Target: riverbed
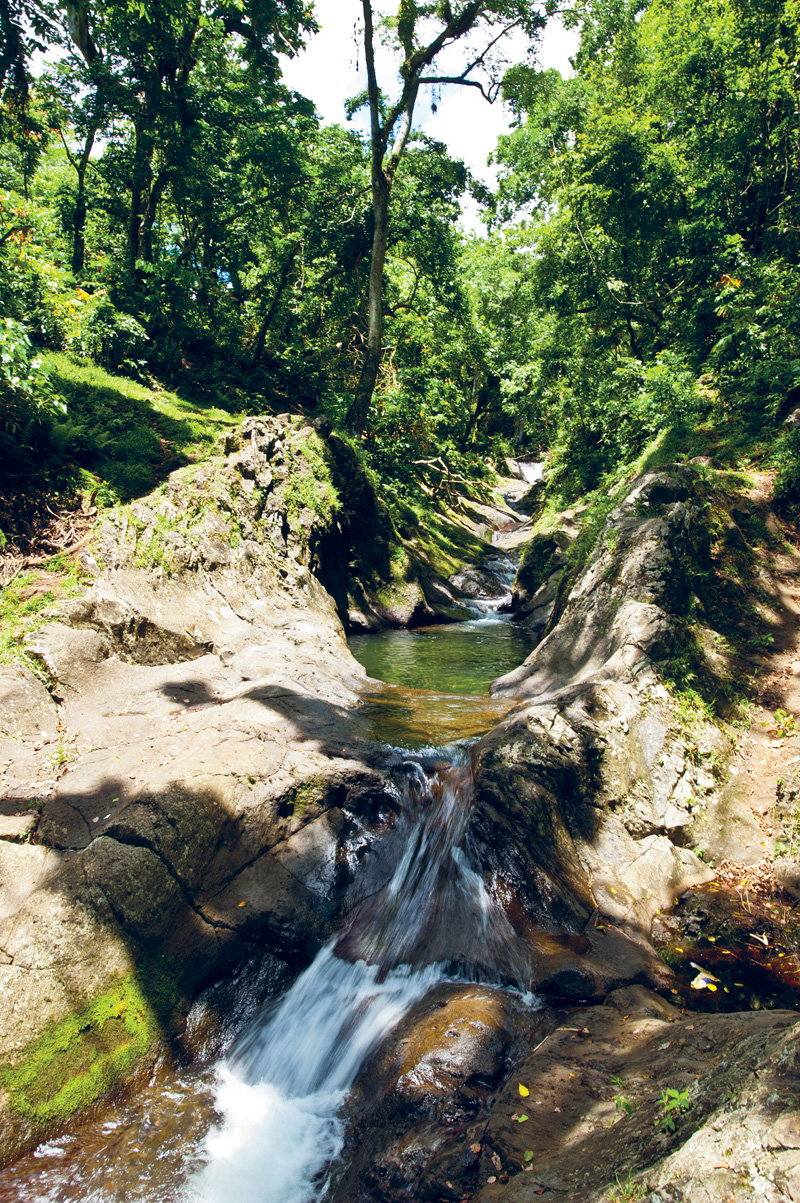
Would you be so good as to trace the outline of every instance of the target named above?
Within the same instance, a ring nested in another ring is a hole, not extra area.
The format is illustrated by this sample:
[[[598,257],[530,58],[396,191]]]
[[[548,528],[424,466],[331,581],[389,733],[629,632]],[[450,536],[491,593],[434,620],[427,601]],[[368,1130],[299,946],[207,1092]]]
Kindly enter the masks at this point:
[[[464,623],[352,637],[351,650],[375,681],[365,690],[359,716],[369,737],[397,750],[397,764],[393,776],[397,813],[376,859],[394,867],[377,892],[356,888],[345,926],[280,998],[261,998],[257,971],[251,974],[251,999],[240,999],[238,1023],[231,1017],[226,1045],[204,1064],[159,1066],[146,1088],[47,1143],[0,1175],[0,1199],[57,1203],[223,1203],[305,1203],[320,1198],[344,1142],[346,1095],[362,1064],[412,1008],[442,982],[503,981],[533,1013],[538,1005],[530,991],[525,957],[501,907],[487,891],[465,835],[473,799],[468,745],[507,714],[511,703],[486,696],[490,681],[520,663],[533,645],[504,612],[509,596],[499,587],[491,598],[471,602],[476,617]],[[513,577],[513,564],[498,558],[501,585]],[[202,1001],[192,1022],[202,1022]]]

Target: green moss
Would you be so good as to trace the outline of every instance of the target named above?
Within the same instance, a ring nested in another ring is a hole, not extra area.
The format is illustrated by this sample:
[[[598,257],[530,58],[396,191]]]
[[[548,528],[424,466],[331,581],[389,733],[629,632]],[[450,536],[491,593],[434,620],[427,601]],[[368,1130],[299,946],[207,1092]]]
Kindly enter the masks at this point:
[[[284,487],[284,496],[289,520],[295,523],[303,507],[329,524],[340,508],[340,500],[334,485],[326,448],[317,435],[293,442],[289,455],[289,476]]]
[[[51,619],[54,604],[58,598],[74,596],[81,589],[80,570],[76,562],[68,557],[55,556],[39,569],[21,574],[0,590],[0,664],[20,659],[38,675],[39,669],[24,652],[24,641],[39,627]],[[40,594],[29,596],[42,580],[53,585]],[[51,581],[56,573],[58,581]]]
[[[330,783],[325,777],[312,777],[291,789],[283,799],[281,808],[286,814],[300,817],[309,806],[318,804],[324,800],[330,787]]]
[[[51,1125],[62,1121],[88,1106],[118,1083],[163,1035],[165,1016],[175,1001],[174,993],[165,976],[156,969],[148,978],[148,997],[143,991],[138,977],[132,974],[126,976],[79,1011],[58,1022],[52,1023],[28,1046],[20,1062],[0,1068],[0,1084],[7,1094],[9,1107],[17,1116],[37,1126]]]

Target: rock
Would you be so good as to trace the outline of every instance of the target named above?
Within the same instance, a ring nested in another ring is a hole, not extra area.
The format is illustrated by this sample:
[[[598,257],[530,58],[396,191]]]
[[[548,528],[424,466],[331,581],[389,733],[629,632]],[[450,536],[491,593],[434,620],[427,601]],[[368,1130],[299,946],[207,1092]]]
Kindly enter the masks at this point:
[[[640,1193],[668,1200],[721,1199],[733,1187],[738,1194],[741,1175],[759,1174],[766,1184],[759,1197],[785,1200],[780,1186],[800,1165],[792,1123],[783,1118],[800,1112],[800,1096],[795,1069],[800,1028],[793,1012],[683,1016],[658,998],[626,989],[611,996],[604,1006],[574,1014],[516,1069],[492,1111],[481,1145],[480,1161],[471,1180],[462,1179],[460,1187],[474,1186],[479,1203],[523,1203],[536,1190],[558,1191],[578,1203],[601,1203],[618,1181],[626,1182],[629,1173],[640,1182]],[[662,1090],[688,1090],[687,1108],[676,1116],[674,1132],[660,1125]],[[531,1092],[525,1108],[531,1118],[522,1126],[510,1118],[521,1109],[517,1083],[523,1083]],[[786,1149],[790,1151],[783,1163],[768,1149]],[[486,1185],[488,1177],[498,1178],[497,1161],[502,1169],[496,1185]],[[618,1109],[618,1099],[626,1098],[628,1108]]]
[[[38,814],[30,812],[26,814],[0,815],[0,841],[7,841],[17,843],[25,843],[36,829],[38,822]]]
[[[800,899],[800,864],[794,859],[787,857],[782,857],[775,860],[773,867],[774,876],[777,885],[788,892],[792,897]]]
[[[248,419],[227,447],[230,459],[179,470],[154,496],[110,517],[98,535],[105,572],[83,596],[62,605],[62,620],[40,628],[28,643],[54,693],[25,669],[0,668],[0,749],[8,748],[0,834],[25,839],[35,830],[36,846],[0,840],[0,1086],[0,1157],[22,1149],[125,1077],[147,1067],[166,1042],[180,1033],[197,992],[259,950],[297,971],[332,931],[350,878],[348,840],[368,844],[375,799],[387,791],[383,751],[362,741],[349,711],[366,676],[350,655],[333,599],[319,579],[335,530],[329,482],[313,458],[323,446],[310,428],[296,434],[289,420]],[[291,459],[295,474],[317,472],[318,510],[302,509],[287,527],[285,484],[276,483],[284,461]],[[98,1073],[73,1089],[72,1080],[89,1050]],[[274,513],[280,517],[286,552],[275,551],[267,533]],[[33,1072],[46,1046],[48,1074]],[[238,539],[242,522],[255,537]]]
[[[333,1191],[332,1203],[373,1203],[378,1200],[437,1200],[448,1193],[447,1180],[459,1180],[478,1159],[468,1151],[483,1126],[495,1092],[522,1042],[533,1038],[555,1021],[494,986],[439,985],[400,1024],[390,1041],[365,1062],[355,1082],[350,1110],[351,1119],[342,1158],[347,1168]]]
[[[546,925],[549,919],[574,932],[583,931],[589,915],[597,910],[601,925],[617,925],[635,941],[631,954],[642,957],[638,970],[624,969],[632,976],[661,972],[655,958],[636,943],[648,938],[652,916],[690,886],[707,880],[714,875],[691,851],[673,846],[665,826],[643,838],[635,838],[626,828],[627,811],[619,810],[620,794],[637,782],[643,806],[649,789],[651,823],[655,825],[655,788],[666,765],[647,773],[647,750],[659,745],[659,734],[652,723],[644,728],[645,749],[640,747],[638,730],[625,716],[635,716],[639,699],[629,688],[609,685],[574,688],[557,702],[530,703],[514,712],[476,745],[473,755],[476,790],[475,838],[522,883],[519,898],[532,923]],[[669,791],[662,792],[661,824],[669,823]],[[607,928],[608,952],[620,936]],[[583,995],[594,996],[611,987],[607,983]]]
[[[543,534],[537,534],[526,546],[514,583],[512,606],[515,622],[521,623],[534,634],[543,635],[553,615],[558,594],[558,587],[567,563],[567,553],[576,533],[574,527],[562,527]]]
[[[557,623],[521,667],[492,683],[493,694],[542,698],[580,682],[635,679],[649,664],[669,658],[676,638],[676,622],[688,605],[693,574],[707,569],[709,563],[708,532],[701,521],[699,499],[695,497],[693,471],[685,466],[672,466],[639,478],[609,518],[583,571],[556,608]]]

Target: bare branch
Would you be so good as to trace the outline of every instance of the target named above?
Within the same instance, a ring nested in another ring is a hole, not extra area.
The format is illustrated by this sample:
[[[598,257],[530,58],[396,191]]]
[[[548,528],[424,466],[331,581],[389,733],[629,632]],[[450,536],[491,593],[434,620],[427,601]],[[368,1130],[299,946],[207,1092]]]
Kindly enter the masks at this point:
[[[488,93],[480,81],[466,79],[461,76],[457,77],[450,77],[424,77],[419,80],[420,84],[451,84],[461,86],[468,86],[478,89],[486,101],[491,104],[495,101],[499,93],[500,87],[500,83],[491,88]]]

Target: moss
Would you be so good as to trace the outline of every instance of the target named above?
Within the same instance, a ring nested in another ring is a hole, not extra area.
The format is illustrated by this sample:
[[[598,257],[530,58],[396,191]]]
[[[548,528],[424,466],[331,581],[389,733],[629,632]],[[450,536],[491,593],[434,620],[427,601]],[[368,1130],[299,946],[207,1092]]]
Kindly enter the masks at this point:
[[[163,1036],[168,1016],[177,1001],[177,995],[169,980],[160,969],[152,966],[146,976],[148,989],[146,995],[141,984],[144,975],[128,974],[79,1011],[58,1022],[51,1022],[25,1051],[18,1063],[0,1068],[0,1084],[7,1094],[9,1108],[14,1114],[36,1127],[53,1126],[84,1109],[120,1082]]]
[[[12,580],[0,590],[0,664],[20,660],[37,675],[41,675],[41,668],[24,653],[24,642],[36,629],[52,619],[54,604],[60,599],[74,596],[82,590],[81,569],[74,559],[61,555],[56,555],[42,566],[41,570],[33,570],[22,574]]]
[[[327,449],[318,436],[314,435],[293,442],[289,455],[289,477],[284,487],[284,496],[290,521],[295,522],[304,507],[329,524],[340,508],[340,500],[334,484]]]
[[[318,804],[324,800],[330,788],[330,782],[323,777],[312,777],[292,788],[282,799],[280,810],[285,816],[301,817],[308,807]]]

